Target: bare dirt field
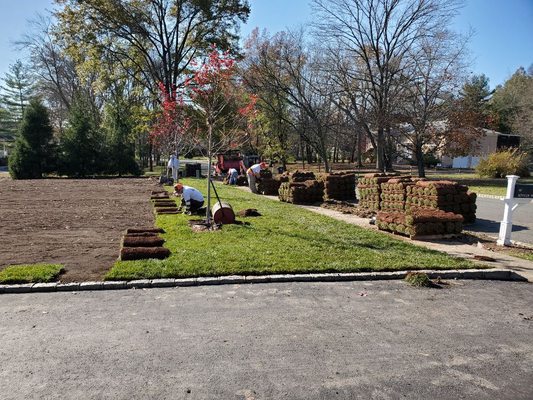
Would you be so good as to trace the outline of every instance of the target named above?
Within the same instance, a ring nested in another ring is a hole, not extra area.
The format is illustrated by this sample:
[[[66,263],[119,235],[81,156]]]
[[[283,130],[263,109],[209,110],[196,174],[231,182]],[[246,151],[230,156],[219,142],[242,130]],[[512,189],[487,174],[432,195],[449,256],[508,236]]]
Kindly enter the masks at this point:
[[[52,179],[15,181],[5,177],[0,177],[0,270],[9,265],[43,262],[64,264],[66,272],[59,279],[64,282],[91,280],[100,280],[118,257],[121,238],[124,230],[130,227],[154,227],[154,218],[150,201],[150,192],[158,187],[154,180],[145,178],[133,179],[124,178],[110,179]]]

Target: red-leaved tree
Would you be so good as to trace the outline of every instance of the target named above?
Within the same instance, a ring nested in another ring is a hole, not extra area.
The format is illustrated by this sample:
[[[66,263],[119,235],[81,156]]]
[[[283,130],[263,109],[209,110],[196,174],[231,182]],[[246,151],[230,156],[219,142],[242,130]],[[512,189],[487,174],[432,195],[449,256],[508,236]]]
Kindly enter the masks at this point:
[[[169,93],[163,83],[158,84],[160,90],[161,100],[161,108],[157,115],[156,120],[152,127],[150,134],[150,138],[154,147],[158,149],[164,154],[174,153],[178,156],[183,153],[188,152],[193,144],[189,131],[191,123],[191,119],[188,115],[187,107],[183,98],[183,94],[178,92],[174,87]]]
[[[211,204],[211,173],[213,156],[220,151],[239,148],[249,139],[255,115],[255,108],[256,98],[245,91],[236,73],[236,65],[235,61],[228,52],[221,52],[214,47],[207,58],[199,67],[192,77],[186,81],[185,87],[189,89],[189,94],[196,119],[197,127],[193,135],[196,143],[206,150],[208,160],[207,211],[206,216],[207,222],[211,222],[210,208]]]

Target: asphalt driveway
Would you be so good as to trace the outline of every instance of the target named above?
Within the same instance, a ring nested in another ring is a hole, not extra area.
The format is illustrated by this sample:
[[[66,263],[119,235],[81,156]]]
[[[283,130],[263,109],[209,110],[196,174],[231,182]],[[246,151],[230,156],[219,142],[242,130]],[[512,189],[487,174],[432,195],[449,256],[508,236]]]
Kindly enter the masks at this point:
[[[416,289],[402,282],[302,283],[237,285],[95,292],[0,295],[0,391],[2,399],[221,399],[459,399],[533,399],[533,285],[527,283],[466,281],[454,281],[445,289]]]

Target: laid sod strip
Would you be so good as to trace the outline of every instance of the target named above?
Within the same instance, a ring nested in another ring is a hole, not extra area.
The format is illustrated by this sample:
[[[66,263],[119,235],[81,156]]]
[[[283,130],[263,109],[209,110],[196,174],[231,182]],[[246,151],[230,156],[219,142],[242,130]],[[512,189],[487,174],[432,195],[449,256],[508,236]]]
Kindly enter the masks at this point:
[[[164,230],[160,228],[128,228],[126,232],[126,234],[148,234],[152,233],[155,234],[160,233],[164,233]]]
[[[38,283],[54,282],[62,271],[63,266],[58,264],[33,264],[31,265],[16,265],[7,267],[0,272],[0,284]]]
[[[130,260],[153,259],[164,259],[170,255],[170,251],[168,248],[160,247],[124,247],[121,249],[120,256],[121,260]]]
[[[368,230],[323,216],[290,204],[275,201],[235,188],[218,185],[217,190],[223,202],[230,203],[235,211],[254,208],[260,212],[260,217],[239,217],[240,225],[224,225],[220,231],[194,233],[186,222],[190,219],[197,218],[181,214],[173,215],[157,215],[155,224],[167,232],[160,235],[166,240],[164,246],[172,252],[166,260],[140,260],[131,262],[117,261],[106,276],[107,280],[124,280],[150,278],[173,278],[202,276],[275,274],[284,273],[392,271],[397,270],[473,268],[472,262],[413,245],[378,232]],[[205,194],[206,186],[205,180],[190,180],[183,183],[196,187]]]
[[[158,247],[163,245],[165,239],[155,236],[134,236],[126,235],[123,239],[123,243],[122,243],[124,247]]]

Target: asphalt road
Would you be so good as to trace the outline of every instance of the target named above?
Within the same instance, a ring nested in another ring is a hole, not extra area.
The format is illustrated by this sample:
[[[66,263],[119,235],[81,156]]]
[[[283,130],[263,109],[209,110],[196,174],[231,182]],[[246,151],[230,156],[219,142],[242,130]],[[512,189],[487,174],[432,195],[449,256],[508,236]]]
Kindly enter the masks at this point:
[[[402,282],[383,282],[263,284],[96,292],[0,295],[0,395],[2,399],[387,399],[533,399],[533,285],[525,283],[495,282],[454,282],[446,289],[416,289]]]
[[[476,223],[466,228],[466,229],[486,234],[493,237],[498,237],[500,225],[500,223],[503,218],[504,205],[502,200],[487,198],[481,198],[477,197],[477,219]],[[527,203],[519,206],[513,213],[513,225],[512,240],[526,243],[533,244],[533,203]]]

